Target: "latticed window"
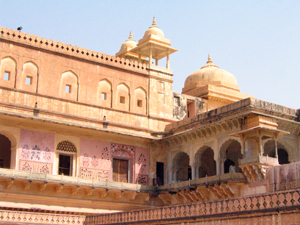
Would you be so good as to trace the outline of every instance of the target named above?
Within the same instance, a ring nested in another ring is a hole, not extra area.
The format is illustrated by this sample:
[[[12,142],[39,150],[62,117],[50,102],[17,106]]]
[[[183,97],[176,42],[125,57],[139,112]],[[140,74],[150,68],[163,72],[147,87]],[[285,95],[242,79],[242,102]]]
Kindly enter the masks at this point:
[[[64,141],[60,142],[57,146],[57,150],[67,152],[76,153],[76,148],[71,142],[67,141]]]

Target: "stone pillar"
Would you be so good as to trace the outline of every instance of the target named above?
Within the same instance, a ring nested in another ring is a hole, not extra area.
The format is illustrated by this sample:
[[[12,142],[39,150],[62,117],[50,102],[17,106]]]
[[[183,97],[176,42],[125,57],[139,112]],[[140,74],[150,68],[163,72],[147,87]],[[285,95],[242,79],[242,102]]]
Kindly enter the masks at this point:
[[[216,160],[216,175],[220,175],[221,174],[221,170],[220,157]]]
[[[220,174],[224,174],[224,164],[225,160],[223,158],[220,158],[219,162],[220,160],[219,166],[220,164]]]
[[[264,152],[263,148],[262,137],[261,132],[259,135],[259,154],[262,156]]]
[[[149,65],[152,65],[152,46],[150,46],[150,52],[149,61]]]
[[[259,140],[259,145],[260,155],[263,155],[264,152],[263,147],[262,138],[260,135]]]
[[[275,158],[278,158],[278,142],[276,138],[273,139],[275,143]]]
[[[169,54],[168,52],[167,57],[166,68],[169,69],[170,67],[169,58]]]
[[[194,163],[191,167],[192,177],[191,176],[192,180],[196,179],[196,166]]]
[[[10,169],[16,169],[18,168],[17,165],[18,167],[17,162],[18,157],[17,153],[17,149],[16,146],[11,146],[11,154],[10,165]]]

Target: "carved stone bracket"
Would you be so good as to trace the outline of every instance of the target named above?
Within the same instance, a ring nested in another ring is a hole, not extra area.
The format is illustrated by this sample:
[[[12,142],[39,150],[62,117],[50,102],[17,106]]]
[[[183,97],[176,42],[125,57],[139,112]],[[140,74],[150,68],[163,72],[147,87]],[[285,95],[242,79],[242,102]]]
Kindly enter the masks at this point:
[[[273,158],[266,156],[262,156],[258,155],[258,156],[250,158],[240,160],[240,167],[245,175],[249,183],[250,182],[261,181],[266,180],[266,173],[268,168],[271,167],[278,165],[278,160],[277,158]]]

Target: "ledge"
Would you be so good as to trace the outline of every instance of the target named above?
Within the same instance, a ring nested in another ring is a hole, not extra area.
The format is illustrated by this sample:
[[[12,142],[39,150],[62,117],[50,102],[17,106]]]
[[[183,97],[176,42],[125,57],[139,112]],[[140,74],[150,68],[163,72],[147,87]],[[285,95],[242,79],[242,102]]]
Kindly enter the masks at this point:
[[[66,176],[60,175],[56,175],[41,173],[22,171],[17,170],[0,168],[0,177],[4,177],[14,179],[22,179],[32,181],[42,181],[46,183],[55,183],[65,185],[65,184],[70,185],[75,185],[79,187],[103,188],[107,189],[122,190],[142,192],[154,192],[156,189],[156,187],[130,183],[125,183],[110,181],[101,180],[85,179],[77,177]]]

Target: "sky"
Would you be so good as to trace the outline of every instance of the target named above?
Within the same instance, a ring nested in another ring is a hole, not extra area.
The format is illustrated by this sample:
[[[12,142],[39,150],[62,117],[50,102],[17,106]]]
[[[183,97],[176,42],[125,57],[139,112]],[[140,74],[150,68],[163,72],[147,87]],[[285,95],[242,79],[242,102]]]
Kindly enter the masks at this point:
[[[170,56],[170,66],[174,74],[173,92],[181,93],[186,78],[193,72],[199,69],[206,64],[208,53],[211,53],[214,64],[236,76],[241,92],[251,95],[258,99],[297,109],[300,108],[299,88],[300,82],[300,1],[272,1],[254,0],[250,1],[184,0],[145,1],[141,0],[105,0],[101,1],[81,0],[54,0],[50,1],[34,0],[21,1],[15,0],[0,0],[0,26],[15,29],[21,25],[24,32],[99,52],[111,55],[115,55],[119,50],[123,42],[128,39],[129,31],[133,31],[133,37],[137,41],[143,37],[144,33],[151,25],[154,15],[158,26],[178,51]],[[165,66],[165,60],[161,60],[158,65]]]

